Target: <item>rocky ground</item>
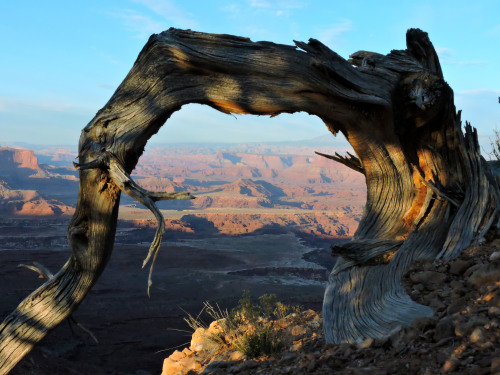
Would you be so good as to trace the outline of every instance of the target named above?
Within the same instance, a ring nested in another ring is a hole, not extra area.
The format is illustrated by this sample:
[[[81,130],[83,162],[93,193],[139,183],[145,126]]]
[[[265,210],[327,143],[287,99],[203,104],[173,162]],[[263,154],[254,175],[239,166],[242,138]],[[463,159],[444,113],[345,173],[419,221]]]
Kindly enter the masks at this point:
[[[274,323],[287,348],[278,354],[248,360],[240,352],[216,345],[207,336],[217,330],[217,325],[213,323],[207,331],[199,330],[194,333],[190,347],[176,351],[164,361],[162,375],[199,374],[366,374],[374,375],[389,374],[500,374],[500,237],[485,245],[471,247],[458,258],[448,263],[433,261],[418,261],[402,280],[408,292],[418,302],[433,307],[436,313],[433,317],[417,319],[412,325],[398,330],[383,340],[368,339],[356,346],[347,344],[337,345],[325,345],[320,316],[310,309],[297,316],[289,316]]]

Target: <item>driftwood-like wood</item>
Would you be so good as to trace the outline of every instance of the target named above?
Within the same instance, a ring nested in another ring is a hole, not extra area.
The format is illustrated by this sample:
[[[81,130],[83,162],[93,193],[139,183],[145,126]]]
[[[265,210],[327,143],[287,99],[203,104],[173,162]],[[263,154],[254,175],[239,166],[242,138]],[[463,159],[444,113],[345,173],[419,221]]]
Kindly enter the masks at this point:
[[[332,133],[342,132],[357,154],[343,158],[337,155],[331,157],[365,174],[367,188],[367,201],[362,219],[352,241],[342,248],[333,249],[341,257],[331,273],[324,301],[324,324],[327,342],[356,342],[368,337],[382,337],[398,326],[409,324],[415,317],[432,315],[432,309],[413,302],[400,286],[401,277],[414,260],[425,257],[450,259],[483,236],[499,219],[497,183],[480,155],[475,132],[467,123],[465,134],[461,130],[460,114],[455,111],[452,91],[444,80],[437,55],[426,33],[413,28],[407,32],[407,49],[384,55],[362,51],[354,53],[348,62],[315,39],[291,46],[262,42],[255,43],[246,38],[171,29],[149,39],[130,72],[109,101],[83,130],[79,144],[80,189],[77,207],[68,229],[68,238],[72,251],[70,260],[56,275],[24,300],[0,327],[0,374],[5,374],[43,337],[78,306],[104,269],[112,251],[121,190],[153,210],[160,224],[147,259],[157,253],[163,231],[163,219],[154,205],[159,196],[139,188],[129,177],[147,142],[176,110],[189,103],[205,104],[225,113],[271,115],[303,111],[320,117]],[[176,195],[168,198],[191,198]]]

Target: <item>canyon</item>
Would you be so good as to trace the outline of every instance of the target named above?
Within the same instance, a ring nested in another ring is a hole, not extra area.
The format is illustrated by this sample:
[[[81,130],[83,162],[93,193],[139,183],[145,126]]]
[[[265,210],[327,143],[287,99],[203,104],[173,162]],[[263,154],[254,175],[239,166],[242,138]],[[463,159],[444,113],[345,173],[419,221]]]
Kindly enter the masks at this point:
[[[328,140],[322,139],[293,144],[280,143],[200,145],[155,145],[146,150],[132,176],[145,189],[156,191],[190,191],[197,197],[193,200],[158,202],[166,223],[166,231],[155,267],[150,299],[146,294],[147,271],[139,267],[157,227],[154,216],[148,210],[126,196],[122,196],[114,253],[108,267],[86,300],[74,314],[75,319],[93,332],[99,340],[99,345],[72,323],[60,326],[13,371],[17,375],[33,369],[42,374],[65,374],[70,365],[77,374],[145,374],[157,372],[165,356],[186,341],[185,311],[197,315],[206,299],[218,304],[223,308],[233,308],[245,288],[255,296],[274,292],[283,301],[319,309],[327,276],[335,261],[331,254],[330,245],[349,239],[357,228],[366,198],[364,176],[328,159],[315,155],[314,150],[329,154],[347,150]],[[0,314],[5,317],[24,297],[42,283],[35,274],[17,265],[39,262],[54,272],[64,264],[70,251],[66,237],[67,225],[76,203],[79,176],[72,164],[77,154],[69,147],[38,147],[29,150],[12,147],[0,147]]]
[[[353,235],[362,214],[362,208],[366,199],[364,176],[340,164],[317,155],[313,151],[330,152],[344,151],[338,147],[333,149],[322,139],[308,146],[280,144],[200,145],[165,145],[153,147],[145,152],[132,176],[143,188],[153,191],[189,191],[197,197],[193,200],[160,202],[159,206],[165,217],[168,231],[173,232],[236,235],[251,233],[274,227],[331,238],[347,238]],[[75,208],[78,185],[77,172],[70,163],[76,159],[76,153],[67,147],[49,147],[35,151],[3,146],[0,150],[0,216],[5,217],[36,217],[73,214]],[[148,227],[152,225],[152,215],[127,197],[123,196],[119,219],[132,222],[139,227]]]

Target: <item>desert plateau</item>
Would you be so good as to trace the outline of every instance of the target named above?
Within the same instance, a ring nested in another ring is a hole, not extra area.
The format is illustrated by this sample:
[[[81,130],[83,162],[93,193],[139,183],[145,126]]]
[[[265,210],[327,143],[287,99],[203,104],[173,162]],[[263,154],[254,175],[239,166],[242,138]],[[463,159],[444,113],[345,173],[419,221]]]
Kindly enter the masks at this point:
[[[366,195],[363,175],[313,153],[343,151],[334,143],[320,138],[299,144],[275,143],[215,145],[159,145],[147,150],[133,176],[146,189],[156,191],[189,191],[197,198],[189,201],[170,201],[158,203],[166,220],[166,232],[154,270],[151,298],[146,295],[147,271],[140,267],[156,228],[154,217],[148,210],[124,196],[122,200],[114,251],[109,267],[85,301],[73,315],[77,322],[90,330],[98,340],[98,344],[73,322],[62,324],[14,370],[12,374],[24,374],[30,367],[42,374],[153,374],[159,371],[166,356],[191,339],[184,319],[186,312],[197,314],[206,300],[229,309],[235,307],[244,289],[256,296],[273,292],[283,301],[320,310],[326,278],[335,261],[330,252],[330,244],[345,241],[355,232]],[[76,155],[67,147],[34,147],[35,151],[16,147],[2,147],[0,169],[0,313],[5,316],[31,291],[42,283],[35,273],[17,265],[38,262],[54,272],[64,264],[70,252],[66,238],[67,224],[75,206],[78,186],[77,173],[71,164]],[[70,362],[73,369],[67,372]]]

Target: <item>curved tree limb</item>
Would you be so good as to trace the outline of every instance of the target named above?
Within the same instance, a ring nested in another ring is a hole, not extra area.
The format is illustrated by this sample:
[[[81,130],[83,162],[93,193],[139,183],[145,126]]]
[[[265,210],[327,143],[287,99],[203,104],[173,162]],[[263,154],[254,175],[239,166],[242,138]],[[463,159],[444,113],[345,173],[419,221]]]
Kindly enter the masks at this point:
[[[33,260],[33,265],[19,264],[18,267],[22,268],[26,268],[33,271],[38,273],[40,278],[45,278],[43,279],[49,280],[54,277],[50,270],[41,264]],[[94,342],[98,344],[99,342],[93,333],[88,329],[81,324],[71,315],[69,317],[70,321],[74,323],[78,327],[91,337]]]
[[[407,49],[383,55],[362,51],[355,53],[348,62],[313,38],[308,43],[296,42],[296,47],[263,42],[255,43],[246,38],[171,29],[149,39],[130,72],[108,102],[82,131],[79,144],[80,187],[77,207],[68,229],[68,239],[72,252],[71,258],[61,270],[18,306],[0,326],[0,374],[5,374],[51,329],[75,310],[102,272],[111,254],[116,226],[120,193],[124,191],[150,208],[158,220],[163,220],[153,201],[163,195],[151,194],[140,189],[129,177],[147,142],[174,112],[189,103],[205,104],[225,113],[274,115],[303,111],[320,117],[332,133],[342,132],[354,149],[366,179],[367,201],[362,219],[350,249],[355,254],[340,259],[331,274],[324,301],[325,334],[328,342],[356,342],[367,337],[381,337],[398,325],[409,324],[415,317],[433,314],[431,309],[413,302],[400,286],[401,277],[414,260],[425,257],[453,257],[480,236],[492,221],[499,218],[498,195],[478,150],[476,134],[468,128],[462,134],[460,116],[455,111],[452,91],[444,80],[437,55],[426,33],[413,28],[407,32]],[[425,182],[432,181],[439,192],[464,191],[464,199],[458,208],[447,199],[437,199],[437,190]],[[161,222],[147,259],[155,256],[163,230]],[[480,211],[472,210],[478,203]]]
[[[33,271],[39,274],[39,277],[44,279],[49,280],[54,277],[50,270],[48,270],[45,266],[35,261],[34,260],[33,265],[20,264],[16,267],[21,268],[25,268]]]
[[[194,199],[195,197],[186,192],[176,192],[172,193],[162,192],[149,192],[140,187],[130,176],[125,170],[120,161],[109,152],[109,175],[114,183],[124,192],[128,195],[144,205],[154,214],[157,220],[158,226],[153,240],[147,255],[143,262],[143,269],[153,255],[148,278],[148,283],[147,292],[149,297],[152,281],[152,276],[153,268],[161,243],[162,238],[165,231],[165,221],[163,215],[154,202],[161,200]]]
[[[150,288],[152,284],[152,275],[154,263],[160,247],[162,238],[165,231],[165,221],[162,214],[155,204],[156,201],[165,200],[194,199],[195,197],[188,192],[175,192],[171,193],[165,192],[150,192],[140,187],[125,170],[122,164],[112,153],[102,149],[100,154],[96,158],[90,162],[81,164],[73,163],[76,169],[80,170],[93,169],[103,169],[108,171],[111,181],[122,191],[148,208],[154,215],[157,220],[158,226],[153,240],[147,255],[143,262],[143,269],[150,259],[152,255],[154,255],[148,278],[148,285],[147,292],[149,297]]]

